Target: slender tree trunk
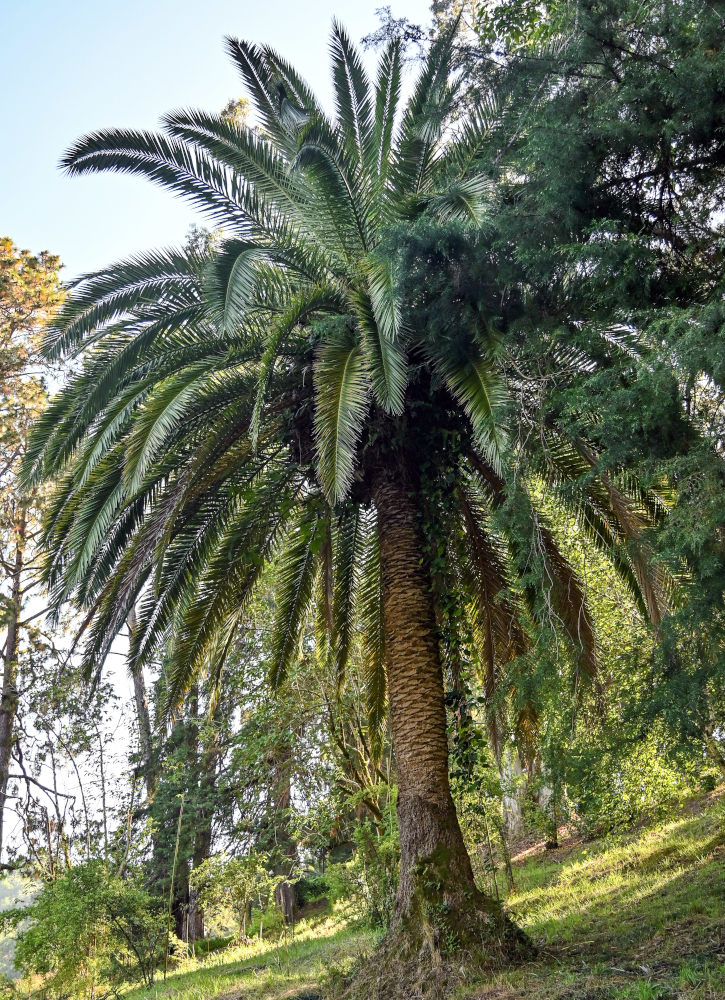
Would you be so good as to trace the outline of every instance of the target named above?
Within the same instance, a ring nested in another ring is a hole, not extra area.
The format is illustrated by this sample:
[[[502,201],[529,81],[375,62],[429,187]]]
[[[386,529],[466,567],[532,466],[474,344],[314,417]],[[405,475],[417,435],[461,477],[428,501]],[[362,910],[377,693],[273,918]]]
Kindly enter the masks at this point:
[[[2,660],[2,691],[0,697],[0,860],[2,855],[4,828],[4,819],[14,726],[18,703],[18,693],[16,685],[17,673],[17,662],[22,604],[22,579],[25,560],[25,553],[27,530],[27,515],[25,509],[21,508],[17,525],[15,555],[13,567],[9,614],[6,638]]]
[[[501,781],[503,797],[503,812],[504,822],[507,838],[511,840],[521,837],[524,832],[524,803],[526,787],[525,771],[521,763],[519,753],[516,747],[506,746],[499,762],[499,770]]]
[[[191,775],[191,780],[187,786],[189,799],[189,820],[194,831],[191,849],[177,869],[179,875],[174,902],[174,913],[177,929],[177,937],[186,942],[193,941],[199,920],[197,900],[192,898],[189,882],[190,871],[194,864],[194,856],[199,840],[199,835],[204,832],[206,826],[200,791],[200,776],[202,765],[202,753],[200,743],[201,717],[198,685],[194,683],[189,694],[189,737],[187,763],[187,768]],[[193,923],[190,919],[192,906],[195,908]]]
[[[140,747],[143,765],[143,774],[146,788],[147,798],[152,799],[155,791],[156,779],[153,764],[153,752],[152,735],[145,682],[142,668],[140,667],[133,672],[134,697],[136,708],[139,731]]]
[[[206,739],[200,749],[198,786],[196,802],[194,842],[192,860],[192,868],[196,868],[210,857],[213,837],[213,824],[217,777],[217,768],[221,752],[221,747],[217,727],[221,720],[222,706],[220,702],[213,714],[211,727],[205,727]],[[194,941],[203,938],[205,930],[204,912],[199,903],[198,892],[189,888],[189,906],[188,939]]]
[[[192,862],[192,868],[197,868],[210,857],[212,841],[212,816],[203,808],[197,814],[197,823],[194,840],[194,846]],[[205,931],[205,923],[204,912],[200,904],[197,890],[189,888],[189,930],[188,935],[190,941],[203,939]],[[213,784],[207,788],[213,791]]]
[[[104,859],[108,859],[109,846],[108,825],[107,794],[105,771],[103,735],[97,722],[95,726],[99,744],[99,773],[101,796],[102,824],[104,845]]]
[[[139,734],[139,741],[144,779],[146,787],[147,799],[152,800],[155,791],[156,776],[153,764],[153,750],[152,733],[146,688],[143,668],[139,666],[131,671],[134,691],[134,696]],[[132,608],[126,620],[131,638],[136,627],[136,608]]]
[[[296,847],[290,831],[289,812],[291,801],[292,746],[289,738],[284,736],[275,750],[274,771],[274,808],[277,819],[275,833],[278,847],[285,860],[278,864],[276,873],[281,875],[289,874],[295,863],[297,855]],[[293,923],[295,916],[296,905],[294,885],[285,879],[275,887],[275,902],[282,912],[286,923]]]

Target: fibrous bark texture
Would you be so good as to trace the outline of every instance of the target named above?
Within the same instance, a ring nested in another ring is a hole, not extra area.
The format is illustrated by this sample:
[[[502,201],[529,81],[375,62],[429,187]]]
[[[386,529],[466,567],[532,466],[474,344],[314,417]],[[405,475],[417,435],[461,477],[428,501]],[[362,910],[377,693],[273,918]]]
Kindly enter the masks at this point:
[[[380,533],[384,620],[392,733],[398,778],[398,807],[401,836],[401,873],[397,906],[402,916],[408,911],[413,893],[414,871],[417,864],[443,843],[451,852],[452,863],[466,881],[473,882],[470,863],[463,841],[450,792],[448,773],[448,749],[441,663],[429,582],[423,562],[423,542],[415,505],[405,489],[391,476],[381,477],[376,494]]]

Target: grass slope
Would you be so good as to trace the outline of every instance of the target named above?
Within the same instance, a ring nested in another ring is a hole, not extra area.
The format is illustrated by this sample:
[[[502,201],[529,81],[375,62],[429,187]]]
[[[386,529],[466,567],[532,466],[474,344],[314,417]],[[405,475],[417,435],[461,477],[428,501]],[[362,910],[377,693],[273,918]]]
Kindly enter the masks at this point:
[[[344,910],[321,914],[316,906],[317,913],[298,922],[294,938],[290,934],[286,945],[277,935],[248,945],[230,947],[216,951],[200,959],[186,959],[170,973],[165,983],[161,976],[150,990],[135,990],[125,996],[124,1000],[230,1000],[287,1000],[320,997],[320,982],[328,981],[333,973],[343,974],[354,962],[370,952],[375,943],[375,934],[349,921]]]
[[[539,959],[528,966],[461,986],[456,996],[470,1000],[649,1000],[725,998],[725,797],[721,790],[703,801],[690,803],[674,820],[621,837],[548,851],[536,846],[514,861],[516,888],[506,903],[542,950]],[[308,1000],[322,995],[333,971],[342,972],[374,946],[374,935],[346,923],[343,916],[316,916],[300,923],[294,941],[287,949],[267,940],[249,947],[218,952],[181,967],[148,993],[133,992],[133,1000]]]
[[[513,914],[538,944],[542,954],[535,965],[499,976],[484,987],[464,992],[470,998],[531,998],[591,1000],[665,1000],[670,997],[725,998],[725,797],[721,790],[706,799],[689,803],[677,818],[633,834],[547,852],[538,847],[515,863],[516,889],[506,900]]]

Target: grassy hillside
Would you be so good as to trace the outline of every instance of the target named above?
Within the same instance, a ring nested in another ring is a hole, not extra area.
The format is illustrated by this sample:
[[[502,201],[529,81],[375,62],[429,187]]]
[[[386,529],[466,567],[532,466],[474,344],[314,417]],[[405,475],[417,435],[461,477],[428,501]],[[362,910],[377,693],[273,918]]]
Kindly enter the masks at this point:
[[[320,984],[336,972],[341,974],[357,959],[368,953],[375,943],[374,935],[350,924],[343,913],[319,914],[300,921],[293,939],[289,937],[287,946],[276,938],[213,952],[204,958],[185,961],[163,981],[163,976],[151,990],[135,990],[128,996],[129,1000],[209,1000],[213,998],[242,998],[252,1000],[285,1000],[320,997]]]
[[[538,965],[504,975],[468,995],[479,997],[604,998],[652,1000],[657,997],[725,997],[725,799],[721,793],[687,805],[678,818],[618,839],[571,846],[548,852],[539,847],[516,860],[516,891],[509,896],[508,905],[542,950]]]
[[[689,803],[675,819],[616,839],[565,846],[549,853],[539,844],[514,860],[516,887],[507,904],[540,947],[540,959],[532,965],[460,987],[459,996],[474,1000],[648,1000],[725,998],[725,798],[721,790],[705,800]],[[271,940],[243,948],[222,950],[182,965],[149,993],[134,991],[131,1000],[228,1000],[313,1000],[374,945],[374,936],[348,922],[343,912],[313,915],[299,923],[295,937],[287,948]]]

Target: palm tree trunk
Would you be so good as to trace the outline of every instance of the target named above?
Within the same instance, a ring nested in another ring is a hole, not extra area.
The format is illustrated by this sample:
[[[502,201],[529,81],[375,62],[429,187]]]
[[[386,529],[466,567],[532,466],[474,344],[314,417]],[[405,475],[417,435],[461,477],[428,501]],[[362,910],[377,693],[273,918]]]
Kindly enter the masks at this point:
[[[398,776],[398,809],[401,844],[401,870],[397,904],[401,916],[409,912],[414,894],[416,869],[423,861],[445,866],[448,876],[443,887],[444,897],[454,886],[456,896],[464,887],[473,885],[473,875],[450,790],[448,768],[448,747],[441,661],[429,577],[422,562],[423,540],[416,507],[406,487],[395,477],[383,474],[375,489],[380,537],[384,621],[393,743]]]
[[[400,877],[390,944],[393,951],[420,954],[420,947],[426,945],[436,966],[448,952],[457,951],[497,963],[532,953],[528,940],[504,915],[498,902],[478,891],[450,789],[448,765],[448,747],[441,657],[429,574],[424,561],[424,542],[418,509],[402,466],[377,473],[373,493],[378,515],[387,674],[393,744],[398,776],[398,808],[401,854]]]

